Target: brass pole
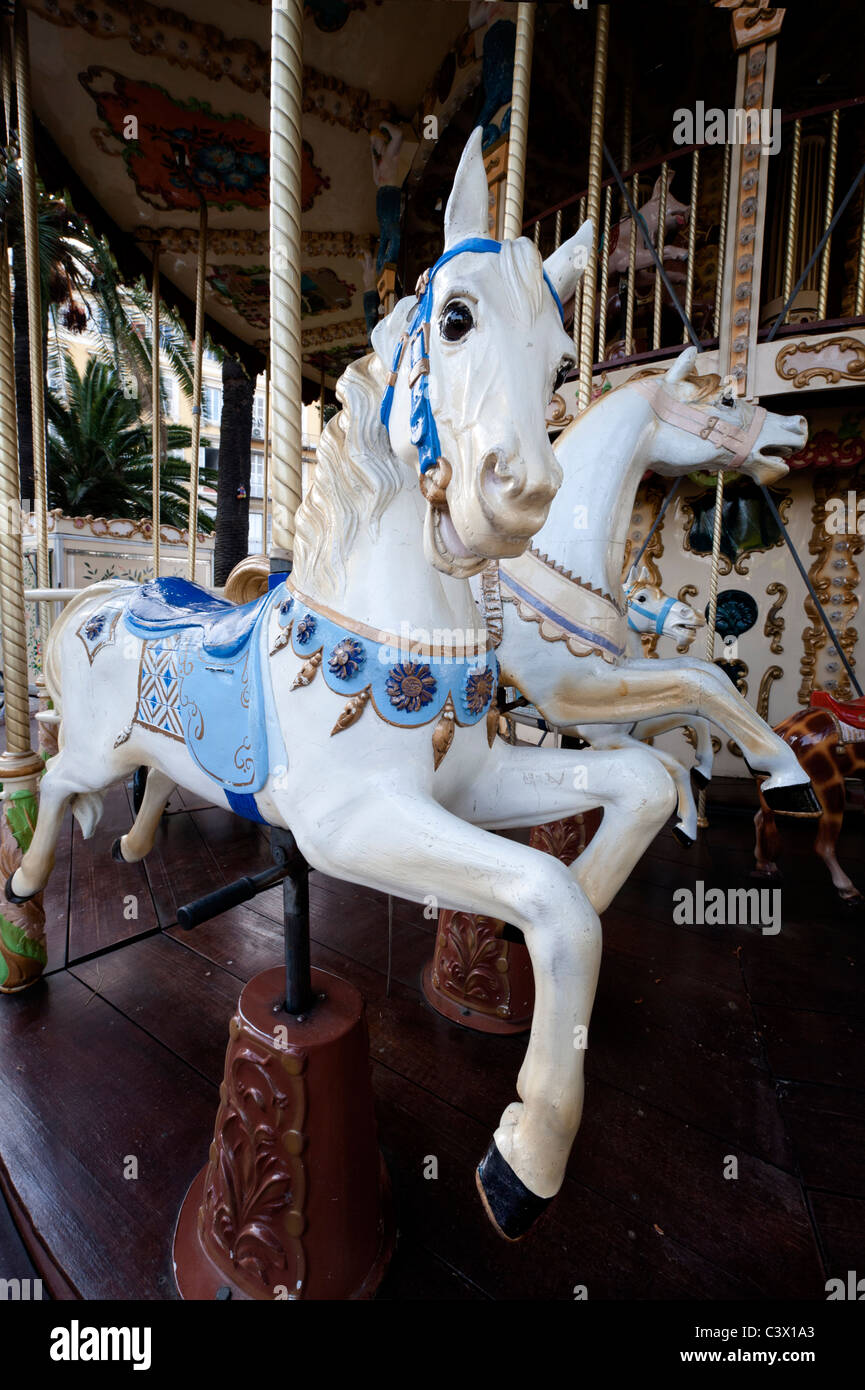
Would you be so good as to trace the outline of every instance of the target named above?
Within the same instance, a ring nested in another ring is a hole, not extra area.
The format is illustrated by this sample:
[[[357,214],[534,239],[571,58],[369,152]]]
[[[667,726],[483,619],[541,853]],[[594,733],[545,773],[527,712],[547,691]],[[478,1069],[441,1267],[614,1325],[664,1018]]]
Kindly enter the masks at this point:
[[[790,184],[787,224],[784,251],[784,270],[782,294],[782,300],[785,305],[790,297],[795,280],[799,199],[799,182],[801,151],[801,121],[797,118],[794,123],[793,142],[791,155]]]
[[[522,2],[518,6],[515,50],[504,206],[503,239],[513,239],[521,236],[523,213],[531,73],[535,17],[535,4]]]
[[[731,148],[728,143],[724,149],[720,216],[714,316],[714,336],[719,338],[723,295],[723,278],[726,249],[728,207],[731,163]]]
[[[825,233],[831,223],[834,212],[839,126],[839,111],[836,107],[831,116],[827,179],[824,210],[823,233]],[[817,318],[822,321],[826,318],[827,308],[831,247],[831,235],[827,240],[822,254],[818,295]]]
[[[152,369],[151,382],[152,416],[152,567],[154,580],[159,578],[160,560],[160,534],[161,514],[160,501],[161,479],[161,403],[160,380],[160,307],[159,264],[159,248],[155,244],[152,271],[151,300],[152,339]]]
[[[588,169],[587,214],[593,225],[593,240],[582,282],[582,309],[580,330],[580,366],[578,408],[580,413],[588,407],[591,397],[599,228],[603,137],[609,31],[609,5],[603,4],[598,7],[597,17]]]
[[[598,362],[604,361],[606,356],[606,328],[609,263],[609,252],[612,200],[612,186],[608,184],[605,191],[603,226],[600,272],[598,328]]]
[[[634,328],[636,289],[635,283],[637,242],[640,235],[636,221],[632,219],[630,233],[628,270],[626,294],[625,354],[630,355],[635,351]],[[632,183],[631,199],[635,208],[639,207],[639,174],[634,173]]]
[[[541,227],[540,220],[535,221],[533,237],[535,248],[540,250],[540,241]]]
[[[695,149],[692,154],[691,186],[688,237],[688,257],[684,306],[686,318],[690,321],[692,310],[694,281],[695,277],[696,235],[697,225],[697,211],[699,192],[700,154],[699,149]],[[686,326],[683,332],[683,343],[689,343],[689,334]]]
[[[659,261],[663,263],[665,236],[666,207],[669,177],[669,170],[666,160],[661,167],[661,183],[659,199],[657,236],[656,245]],[[660,275],[656,269],[654,283],[653,330],[653,350],[661,347],[661,331],[663,282]]]
[[[626,177],[631,165],[632,155],[632,89],[631,83],[627,82],[624,88],[623,101],[622,134],[621,169],[624,177]],[[628,214],[627,202],[622,196],[621,203],[620,217],[625,218]]]
[[[561,244],[562,228],[562,211],[560,208],[555,215],[554,249],[558,249]]]
[[[6,747],[0,755],[0,780],[3,784],[0,811],[0,839],[5,875],[11,877],[20,865],[22,854],[28,848],[37,816],[38,781],[43,767],[41,756],[31,748],[30,733],[26,617],[24,589],[12,319],[7,248],[4,238],[0,238],[0,619],[5,697]],[[41,894],[14,909],[0,908],[0,993],[19,992],[39,979],[47,962]]]
[[[854,316],[859,317],[865,316],[865,185],[863,185],[862,209],[860,216],[860,238],[858,251],[854,305]]]
[[[0,87],[2,87],[2,97],[4,121],[4,142],[8,147],[12,142],[12,64],[9,45],[9,31],[6,22],[0,19]]]
[[[270,334],[271,402],[273,425],[272,483],[273,498],[271,558],[283,565],[290,560],[294,531],[294,519],[302,492],[302,381],[300,277],[301,269],[301,161],[303,0],[282,0],[272,6],[270,138]]]
[[[583,293],[583,276],[576,282],[574,301],[574,312],[572,329],[576,360],[579,370],[580,362],[580,351]],[[578,228],[585,221],[586,198],[582,196],[579,201],[577,222]]]
[[[37,582],[40,589],[51,587],[48,533],[46,456],[41,285],[38,220],[38,200],[34,148],[27,19],[25,5],[18,0],[15,11],[14,36],[14,60],[21,170],[26,273],[33,442],[34,504],[37,540]],[[40,632],[44,649],[51,621],[51,605],[39,604]]]
[[[205,279],[207,252],[207,204],[202,197],[200,205],[197,271],[196,284],[192,430],[187,555],[187,578],[190,582],[195,580],[197,540],[200,438],[201,430]]]

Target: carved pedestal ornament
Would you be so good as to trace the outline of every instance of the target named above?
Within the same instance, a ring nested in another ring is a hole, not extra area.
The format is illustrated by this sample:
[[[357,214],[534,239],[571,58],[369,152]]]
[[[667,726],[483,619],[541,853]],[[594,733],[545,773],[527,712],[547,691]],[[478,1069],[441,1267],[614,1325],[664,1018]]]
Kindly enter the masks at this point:
[[[326,972],[312,971],[317,1000],[306,1017],[296,1018],[283,1012],[284,971],[278,967],[261,973],[245,986],[230,1026],[223,1084],[208,1164],[193,1182],[181,1209],[174,1241],[175,1278],[184,1299],[214,1298],[222,1288],[241,1300],[371,1299],[386,1268],[393,1242],[387,1176],[377,1148],[362,997],[351,985]]]

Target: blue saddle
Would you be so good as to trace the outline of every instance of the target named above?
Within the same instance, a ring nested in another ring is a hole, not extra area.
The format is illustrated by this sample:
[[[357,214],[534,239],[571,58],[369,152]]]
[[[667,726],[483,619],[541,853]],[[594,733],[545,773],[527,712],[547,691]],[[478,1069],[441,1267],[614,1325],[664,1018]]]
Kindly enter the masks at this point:
[[[262,677],[264,631],[272,604],[284,596],[277,586],[259,599],[240,608],[183,579],[166,577],[137,588],[124,604],[123,621],[127,629],[142,641],[135,723],[185,744],[198,766],[222,788],[235,811],[260,821],[253,794],[265,784],[273,758],[284,756],[268,680]]]
[[[202,629],[201,650],[207,655],[230,658],[239,654],[247,643],[268,595],[240,607],[226,600],[218,598],[199,586],[179,577],[164,577],[145,584],[136,590],[127,605],[126,624],[135,635],[145,640],[167,636],[191,628]]]

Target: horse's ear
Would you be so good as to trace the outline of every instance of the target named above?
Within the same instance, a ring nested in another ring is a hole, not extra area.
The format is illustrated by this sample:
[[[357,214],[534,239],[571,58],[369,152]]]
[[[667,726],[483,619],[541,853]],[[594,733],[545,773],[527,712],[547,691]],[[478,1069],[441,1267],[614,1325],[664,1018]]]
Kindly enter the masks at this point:
[[[560,300],[564,304],[574,296],[576,285],[585,270],[594,240],[594,229],[591,221],[587,220],[581,226],[575,235],[561,245],[544,263],[544,271],[556,290]]]
[[[373,349],[389,371],[391,370],[397,342],[407,331],[412,314],[417,305],[417,299],[412,295],[400,299],[392,311],[384,318],[379,320],[371,333],[371,342]]]
[[[665,383],[673,384],[686,378],[692,372],[697,356],[697,350],[696,346],[691,345],[678,355],[665,375]]]
[[[482,129],[479,125],[472,132],[466,144],[455,175],[452,191],[447,204],[444,221],[445,241],[445,252],[463,240],[474,237],[488,238],[489,234],[489,192],[482,152]]]
[[[623,583],[623,588],[626,596],[629,596],[631,590],[636,582],[637,575],[636,574],[635,566],[632,564]]]

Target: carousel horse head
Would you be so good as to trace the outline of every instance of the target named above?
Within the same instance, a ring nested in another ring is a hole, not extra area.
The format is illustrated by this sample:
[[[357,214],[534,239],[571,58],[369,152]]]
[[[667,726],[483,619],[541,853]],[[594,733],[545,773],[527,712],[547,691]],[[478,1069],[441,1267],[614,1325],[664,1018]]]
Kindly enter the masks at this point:
[[[673,638],[679,644],[692,641],[698,628],[705,625],[705,619],[685,602],[665,594],[659,585],[652,582],[647,569],[643,566],[637,574],[632,568],[623,586],[627,603],[628,626],[633,632],[661,635]]]
[[[784,460],[806,444],[808,427],[804,417],[779,415],[745,401],[713,374],[699,377],[694,371],[697,349],[691,346],[681,353],[666,372],[648,372],[629,379],[622,389],[636,391],[649,400],[658,421],[653,447],[652,468],[668,476],[695,471],[723,470],[743,473],[761,485],[780,481],[789,470]]]
[[[394,455],[419,473],[420,490],[425,500],[424,549],[427,560],[440,571],[463,578],[478,572],[488,559],[519,555],[544,522],[563,475],[547,436],[545,413],[557,384],[574,363],[573,343],[563,330],[563,302],[571,298],[593,236],[588,222],[544,263],[533,243],[523,238],[498,242],[488,236],[489,195],[481,149],[481,129],[476,127],[462,155],[444,217],[445,247],[440,259],[419,278],[416,296],[404,297],[372,333],[372,345],[388,371],[380,415]]]

